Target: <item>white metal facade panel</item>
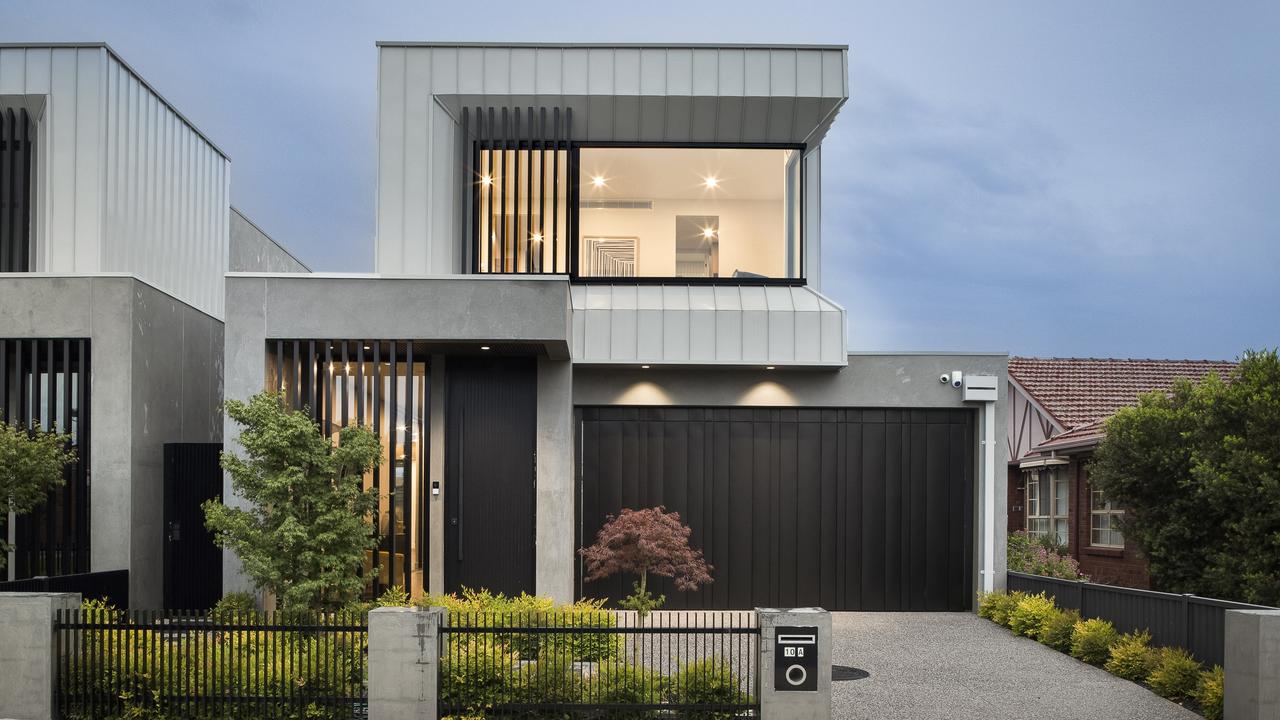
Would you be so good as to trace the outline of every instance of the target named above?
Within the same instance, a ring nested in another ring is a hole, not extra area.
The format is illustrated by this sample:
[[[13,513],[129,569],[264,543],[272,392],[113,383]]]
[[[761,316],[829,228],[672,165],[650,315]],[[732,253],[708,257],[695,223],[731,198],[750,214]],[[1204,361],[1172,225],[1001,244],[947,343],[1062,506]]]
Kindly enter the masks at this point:
[[[846,50],[833,47],[671,47],[386,45],[380,47],[379,78],[376,270],[384,274],[443,274],[463,272],[461,198],[455,173],[460,161],[457,131],[462,106],[499,103],[514,106],[559,106],[573,109],[573,133],[576,140],[725,143],[804,142],[814,149],[847,96]],[[806,245],[815,246],[820,242],[816,221],[806,225]],[[805,190],[813,196],[819,191],[814,183]],[[816,182],[817,173],[809,172],[805,180]]]
[[[33,219],[36,271],[56,273],[127,272],[219,320],[223,312],[223,278],[229,257],[229,164],[226,158],[104,45],[0,47],[0,95],[41,99],[43,111],[37,119],[36,213]]]
[[[573,316],[571,351],[574,362],[584,364],[672,364],[767,365],[805,367],[839,367],[846,364],[845,313],[839,306],[807,287],[761,286],[613,286],[596,284],[570,287]]]

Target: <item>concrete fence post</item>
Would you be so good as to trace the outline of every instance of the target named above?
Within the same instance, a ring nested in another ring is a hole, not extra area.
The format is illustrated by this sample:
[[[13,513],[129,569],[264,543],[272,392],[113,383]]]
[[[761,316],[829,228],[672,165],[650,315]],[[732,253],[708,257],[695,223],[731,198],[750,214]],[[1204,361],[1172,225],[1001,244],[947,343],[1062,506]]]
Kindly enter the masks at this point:
[[[56,650],[53,625],[56,611],[76,609],[80,603],[79,593],[0,593],[0,717],[18,720],[49,720],[53,718],[54,702]]]
[[[1280,610],[1229,610],[1225,612],[1224,683],[1224,720],[1275,720],[1280,717]]]
[[[761,720],[830,720],[832,716],[831,696],[832,642],[830,613],[819,608],[773,609],[760,607],[756,610],[761,631],[758,650]]]
[[[437,720],[437,709],[440,628],[445,621],[445,611],[441,608],[420,609],[416,608],[388,607],[374,609],[369,615],[368,650],[368,703],[370,720]]]

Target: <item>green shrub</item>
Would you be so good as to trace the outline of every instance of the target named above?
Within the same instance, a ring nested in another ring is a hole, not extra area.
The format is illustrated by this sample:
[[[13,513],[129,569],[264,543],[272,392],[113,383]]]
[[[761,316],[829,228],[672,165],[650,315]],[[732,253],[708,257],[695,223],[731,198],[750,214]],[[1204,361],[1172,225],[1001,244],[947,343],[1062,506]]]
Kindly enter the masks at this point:
[[[1008,614],[1009,627],[1014,633],[1027,637],[1037,637],[1045,623],[1050,620],[1056,610],[1055,604],[1042,593],[1022,598]]]
[[[988,619],[999,625],[1008,627],[1010,614],[1027,595],[1022,592],[1006,593],[997,591],[983,595],[979,603],[979,615]]]
[[[519,703],[559,703],[566,704],[580,702],[583,696],[584,682],[572,663],[562,655],[553,654],[539,658],[536,662],[523,664],[515,672],[512,700]],[[563,718],[565,713],[559,712],[544,713],[533,712],[521,715],[526,718]]]
[[[742,704],[750,701],[750,697],[743,689],[742,681],[733,671],[729,663],[718,655],[685,665],[672,678],[669,686],[672,700],[677,703],[700,704]],[[731,711],[700,711],[687,713],[684,717],[704,720],[723,720],[735,716]]]
[[[288,699],[296,696],[337,697],[356,694],[363,680],[365,641],[362,633],[258,632],[219,629],[186,631],[176,643],[172,633],[155,632],[148,627],[137,627],[124,631],[109,629],[82,631],[79,651],[84,660],[72,664],[62,679],[82,697],[118,696],[125,700],[128,717],[176,717],[173,701],[199,706],[204,697],[249,696],[264,697],[267,712],[279,711]],[[83,604],[84,618],[92,622],[126,623],[124,614],[102,603],[90,601]],[[311,623],[336,622],[347,624],[350,620],[329,615],[312,616]],[[307,717],[322,718],[341,715],[338,709],[315,709]],[[84,715],[84,709],[73,700],[65,710],[68,717]],[[213,612],[226,617],[233,600]],[[272,699],[277,697],[282,703],[277,707]]]
[[[1119,636],[1112,623],[1101,619],[1095,618],[1079,622],[1074,626],[1071,647],[1071,655],[1082,661],[1095,665],[1101,666],[1109,659],[1111,646],[1117,641]]]
[[[1122,635],[1110,649],[1110,656],[1105,665],[1106,670],[1117,677],[1134,682],[1144,682],[1155,668],[1157,657],[1157,650],[1149,646],[1151,636],[1147,631]]]
[[[410,597],[402,585],[395,585],[388,588],[379,596],[375,602],[376,607],[407,607],[411,606]]]
[[[666,693],[668,685],[665,677],[642,666],[606,662],[588,680],[584,693],[586,700],[592,703],[631,704],[648,704],[660,702]],[[615,711],[609,717],[625,720],[654,717],[653,711],[635,711],[630,713]]]
[[[1156,693],[1168,699],[1177,701],[1191,697],[1196,691],[1200,683],[1202,667],[1185,649],[1166,647],[1159,650],[1155,669],[1148,675],[1147,682]]]
[[[509,597],[484,590],[464,589],[461,595],[427,595],[413,604],[425,607],[443,607],[449,612],[452,622],[471,622],[500,628],[513,627],[596,627],[607,629],[617,627],[614,612],[604,609],[604,601],[583,600],[573,604],[557,607],[551,599],[525,594]],[[521,659],[532,660],[544,653],[544,648],[566,649],[576,662],[598,662],[616,657],[622,648],[623,638],[615,632],[586,633],[512,633],[498,633],[497,639]]]
[[[1223,720],[1223,700],[1224,674],[1222,666],[1214,666],[1211,670],[1203,671],[1200,676],[1199,684],[1194,694],[1194,698],[1200,706],[1201,712],[1207,720]]]
[[[1073,609],[1066,610],[1056,609],[1044,622],[1036,638],[1039,642],[1060,652],[1069,653],[1071,649],[1072,639],[1075,624],[1081,621],[1081,617],[1078,611]]]
[[[438,691],[441,701],[465,708],[464,714],[475,713],[479,714],[499,703],[512,701],[518,688],[518,657],[492,635],[479,633],[451,636],[447,655],[442,657]]]
[[[219,620],[229,620],[234,617],[254,613],[257,609],[255,596],[247,592],[232,592],[220,598],[211,610],[209,614],[212,619]]]

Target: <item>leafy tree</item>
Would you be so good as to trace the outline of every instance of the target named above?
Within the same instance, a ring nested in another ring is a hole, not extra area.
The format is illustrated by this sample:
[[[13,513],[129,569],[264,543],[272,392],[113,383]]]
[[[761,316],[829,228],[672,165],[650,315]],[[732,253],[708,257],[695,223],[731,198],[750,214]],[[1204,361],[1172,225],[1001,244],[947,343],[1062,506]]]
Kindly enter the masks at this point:
[[[710,565],[705,562],[701,551],[690,548],[689,540],[692,530],[682,523],[678,513],[665,511],[663,506],[640,510],[623,509],[617,517],[610,516],[598,534],[595,544],[579,551],[586,562],[586,581],[591,582],[622,572],[638,575],[632,595],[620,601],[620,606],[636,611],[642,621],[651,610],[659,608],[665,603],[665,595],[654,596],[647,588],[647,576],[651,574],[672,578],[677,589],[690,591],[712,582]]]
[[[1105,440],[1101,443],[1090,470],[1091,481],[1126,511],[1120,528],[1136,542],[1149,560],[1154,586],[1163,589],[1273,605],[1280,604],[1280,362],[1275,351],[1247,351],[1226,381],[1212,374],[1197,384],[1180,379],[1169,393],[1145,394],[1136,406],[1121,410],[1107,422]]]
[[[69,448],[69,436],[35,429],[29,431],[0,421],[0,502],[4,503],[4,513],[26,514],[47,500],[48,492],[63,483],[63,470],[75,460],[75,452]],[[5,538],[0,536],[0,569],[5,568],[9,546]]]
[[[222,466],[230,475],[234,491],[249,504],[244,508],[225,506],[217,498],[203,504],[206,522],[219,545],[236,553],[256,587],[273,592],[284,609],[335,609],[357,598],[364,585],[357,572],[376,540],[369,518],[376,508],[376,495],[363,489],[363,474],[379,464],[382,455],[378,439],[366,427],[344,426],[335,447],[305,413],[285,409],[279,395],[265,392],[245,402],[227,401],[227,415],[244,428],[239,437],[246,458],[225,451],[221,457]]]

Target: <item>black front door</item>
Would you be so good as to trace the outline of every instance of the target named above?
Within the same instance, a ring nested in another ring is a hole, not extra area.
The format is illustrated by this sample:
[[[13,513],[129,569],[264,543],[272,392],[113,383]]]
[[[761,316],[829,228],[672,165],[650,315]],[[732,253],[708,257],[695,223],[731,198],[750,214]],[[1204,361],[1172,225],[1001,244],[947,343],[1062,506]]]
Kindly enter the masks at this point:
[[[206,527],[201,503],[221,496],[223,476],[220,461],[221,443],[169,443],[164,445],[165,479],[164,608],[169,609],[200,610],[211,608],[222,595],[222,551],[214,544],[212,534]]]
[[[458,593],[463,587],[512,594],[534,591],[536,364],[533,358],[484,358],[450,357],[446,363],[446,469],[445,590]]]

